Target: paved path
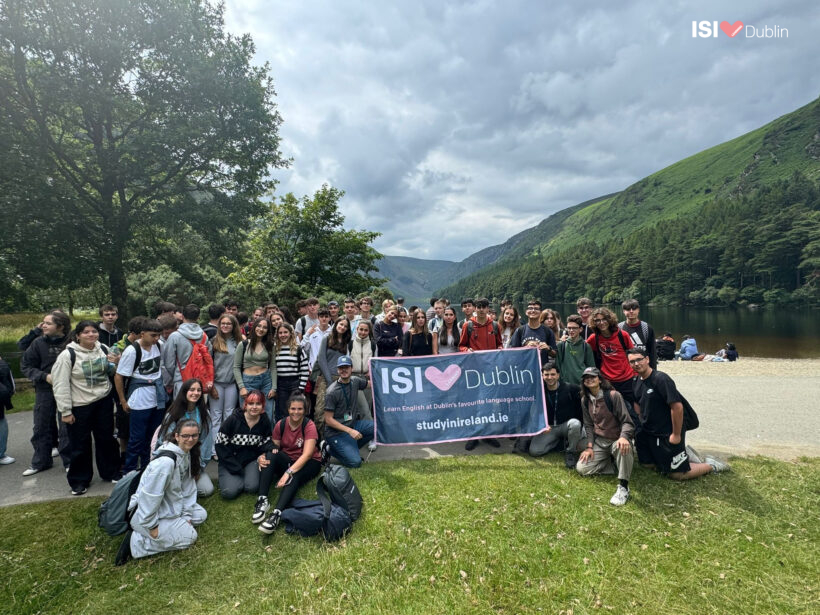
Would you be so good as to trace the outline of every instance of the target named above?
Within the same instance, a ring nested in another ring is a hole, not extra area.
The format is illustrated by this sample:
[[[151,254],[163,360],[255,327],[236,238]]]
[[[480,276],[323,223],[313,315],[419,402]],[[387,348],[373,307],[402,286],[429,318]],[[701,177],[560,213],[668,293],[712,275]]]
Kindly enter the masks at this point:
[[[803,456],[820,457],[820,444],[816,438],[820,428],[820,378],[803,374],[766,379],[711,370],[700,372],[674,374],[676,382],[698,412],[702,426],[688,436],[688,441],[702,453],[711,452],[723,456],[760,454],[787,460]],[[17,463],[0,467],[0,506],[72,497],[59,460],[53,469],[23,478],[22,473],[28,466],[32,451],[29,441],[32,427],[32,412],[21,412],[7,415],[10,433],[8,454],[16,458]],[[509,453],[513,444],[508,440],[503,440],[501,449],[494,449],[482,444],[469,454],[460,443],[431,446],[381,447],[369,458],[371,462],[470,454]],[[87,495],[107,495],[111,486],[95,478]],[[209,475],[216,480],[216,464],[212,462],[208,467]],[[732,397],[724,391],[735,391]]]

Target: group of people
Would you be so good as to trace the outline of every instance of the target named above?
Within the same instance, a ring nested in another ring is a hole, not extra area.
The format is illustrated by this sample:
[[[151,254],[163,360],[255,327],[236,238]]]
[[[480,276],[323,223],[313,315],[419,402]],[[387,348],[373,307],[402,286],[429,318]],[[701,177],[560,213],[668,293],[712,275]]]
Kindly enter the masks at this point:
[[[32,462],[23,474],[28,477],[51,468],[55,457],[61,458],[72,494],[85,494],[93,476],[92,449],[101,479],[114,482],[137,467],[145,470],[131,504],[133,533],[124,541],[121,560],[189,546],[196,540],[196,527],[208,516],[196,500],[214,493],[214,486],[204,469],[211,460],[218,462],[219,493],[229,500],[247,492],[257,496],[251,519],[264,533],[272,533],[299,488],[318,475],[324,452],[349,468],[361,465],[364,445],[375,451],[369,366],[372,357],[443,354],[530,346],[540,349],[550,431],[516,440],[514,451],[538,456],[563,449],[566,463],[582,474],[617,473],[619,483],[612,504],[626,503],[635,445],[640,463],[650,464],[674,478],[685,479],[726,468],[717,459],[695,460],[685,441],[682,414],[686,403],[669,377],[658,371],[654,332],[639,316],[640,306],[633,299],[622,304],[625,319],[619,323],[613,312],[582,297],[564,324],[558,313],[529,300],[523,320],[510,302],[503,302],[496,313],[485,298],[462,300],[460,320],[447,299],[433,299],[428,310],[385,299],[377,316],[370,296],[322,305],[315,297],[297,303],[297,316],[271,302],[246,315],[232,302],[207,307],[207,324],[200,325],[200,308],[159,302],[152,318],[137,315],[128,322],[127,332],[118,330],[116,306],[102,305],[99,321],[82,320],[72,329],[68,315],[55,309],[18,344],[25,351],[20,366],[35,388]],[[4,407],[7,381],[0,364],[0,413]],[[480,441],[499,448],[494,438],[468,440],[466,449],[473,450]],[[273,484],[280,492],[271,506]]]

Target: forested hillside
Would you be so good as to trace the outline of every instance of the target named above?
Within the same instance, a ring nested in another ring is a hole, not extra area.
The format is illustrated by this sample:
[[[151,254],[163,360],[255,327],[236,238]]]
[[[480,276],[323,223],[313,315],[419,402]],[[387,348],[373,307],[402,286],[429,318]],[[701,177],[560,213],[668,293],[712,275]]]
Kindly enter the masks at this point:
[[[820,101],[816,101],[757,130],[676,163],[640,181],[616,195],[571,208],[549,218],[541,224],[551,227],[551,237],[535,246],[513,251],[493,264],[438,292],[443,297],[480,296],[520,298],[534,295],[549,301],[573,301],[582,294],[599,301],[618,301],[627,296],[667,304],[708,304],[817,302],[820,266],[820,217],[816,183],[820,173]]]

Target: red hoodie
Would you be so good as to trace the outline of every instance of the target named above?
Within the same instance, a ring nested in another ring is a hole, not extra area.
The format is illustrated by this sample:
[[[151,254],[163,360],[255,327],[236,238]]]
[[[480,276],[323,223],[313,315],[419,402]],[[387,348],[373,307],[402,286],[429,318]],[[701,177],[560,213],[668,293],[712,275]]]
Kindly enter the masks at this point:
[[[501,349],[503,345],[500,329],[492,320],[488,318],[484,325],[479,324],[475,318],[471,318],[461,329],[461,335],[459,345],[460,351],[465,352],[471,349],[475,351]],[[468,338],[469,329],[472,329],[472,331]],[[468,325],[472,322],[472,328]]]

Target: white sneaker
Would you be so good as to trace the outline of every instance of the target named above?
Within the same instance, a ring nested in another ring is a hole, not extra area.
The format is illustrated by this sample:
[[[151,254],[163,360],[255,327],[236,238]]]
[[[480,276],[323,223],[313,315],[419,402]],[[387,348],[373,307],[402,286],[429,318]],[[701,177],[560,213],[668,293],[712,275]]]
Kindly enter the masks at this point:
[[[4,457],[0,457],[0,465],[8,465],[13,463],[17,460],[16,459],[7,455],[2,456]]]
[[[717,459],[709,456],[704,458],[704,462],[710,465],[715,473],[718,473],[727,471],[730,469],[730,465]]]
[[[30,467],[29,467],[21,474],[24,476],[30,476],[36,474],[40,472],[40,470]]]
[[[265,496],[258,496],[254,512],[252,516],[252,523],[256,524],[260,523],[264,520],[267,513],[269,509],[269,499]]]
[[[56,458],[59,454],[59,452],[58,448],[54,447],[51,451],[51,456],[52,458]]]
[[[629,489],[619,485],[618,486],[615,493],[611,498],[610,503],[615,506],[620,506],[624,505],[627,501],[629,497]]]
[[[694,448],[689,445],[686,445],[686,452],[689,458],[690,463],[704,463],[703,456],[698,453]]]
[[[378,447],[377,443],[373,441],[370,441],[367,447],[370,452],[376,451]]]

